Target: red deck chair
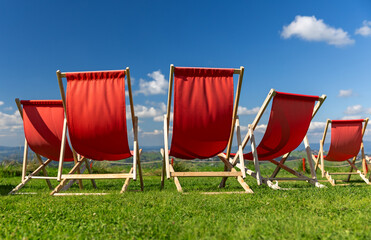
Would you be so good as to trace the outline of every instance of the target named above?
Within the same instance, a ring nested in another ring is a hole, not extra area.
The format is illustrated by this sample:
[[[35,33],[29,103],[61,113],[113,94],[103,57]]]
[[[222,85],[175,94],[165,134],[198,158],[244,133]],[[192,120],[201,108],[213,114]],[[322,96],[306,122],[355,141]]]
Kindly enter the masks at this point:
[[[316,170],[319,165],[322,173],[322,177],[326,177],[329,182],[335,187],[335,181],[330,175],[348,175],[348,182],[350,179],[351,175],[358,175],[368,184],[370,184],[369,180],[365,177],[367,170],[363,144],[363,138],[369,118],[365,119],[349,120],[327,120],[322,140],[320,142],[320,148],[318,156],[314,156],[316,164]],[[325,170],[325,164],[324,160],[334,162],[342,162],[347,161],[351,167],[349,172],[330,172]],[[327,133],[327,128],[331,122],[331,141],[328,153],[324,156],[324,144]],[[355,165],[355,161],[361,149],[363,168],[364,175]],[[352,172],[354,168],[357,172]],[[352,158],[352,161],[348,160]]]
[[[178,179],[180,177],[211,177],[232,176],[237,177],[238,181],[247,193],[253,192],[243,180],[246,174],[242,171],[237,172],[228,161],[225,161],[225,172],[175,172],[173,167],[169,162],[169,155],[175,158],[188,159],[206,159],[216,156],[226,148],[230,152],[235,124],[238,124],[237,111],[244,68],[236,69],[189,68],[181,67],[175,67],[171,64],[170,69],[169,91],[168,96],[167,114],[164,117],[164,135],[165,149],[160,149],[163,156],[162,187],[164,186],[164,179],[166,174],[168,179],[172,176],[179,192],[183,191]],[[168,139],[173,80],[174,82],[174,106],[173,131],[170,152],[168,146]],[[238,73],[239,77],[234,103],[233,105],[234,90],[233,75]],[[240,137],[239,127],[236,134]],[[243,164],[242,153],[241,158]]]
[[[57,70],[57,75],[63,102],[71,145],[77,153],[83,156],[68,174],[62,174],[62,170],[63,164],[60,162],[58,173],[58,177],[61,182],[51,194],[52,195],[58,193],[63,186],[71,179],[126,179],[121,191],[125,192],[131,179],[136,180],[137,172],[139,172],[141,190],[143,190],[143,182],[139,156],[141,151],[138,147],[138,120],[134,113],[129,67],[124,70],[88,72],[76,72],[62,73]],[[129,173],[104,174],[75,174],[75,169],[81,165],[83,159],[87,158],[99,161],[105,160],[114,161],[128,158],[133,156],[133,164]],[[129,148],[126,122],[125,89],[125,75],[127,79],[132,121],[134,137],[134,150],[132,153]],[[67,95],[65,95],[62,78],[67,78]],[[60,152],[62,157],[64,152]]]
[[[62,101],[60,100],[41,100],[21,101],[17,98],[15,100],[24,124],[25,141],[22,174],[22,182],[13,189],[9,194],[14,194],[23,187],[26,183],[32,179],[45,179],[50,189],[53,189],[49,179],[57,179],[57,177],[49,177],[45,168],[51,161],[59,161],[62,135],[63,129],[63,123],[64,115]],[[26,176],[26,172],[28,160],[28,146],[35,154],[36,158],[40,164],[33,172]],[[73,154],[69,146],[66,145],[64,157],[62,160],[67,162],[74,161]],[[41,171],[43,171],[44,176],[36,176]],[[44,163],[41,156],[47,158],[47,159]],[[83,187],[81,183],[79,187]]]
[[[269,93],[258,113],[253,123],[249,127],[249,131],[243,141],[242,146],[244,148],[250,139],[252,152],[243,155],[245,159],[254,161],[255,168],[255,172],[240,165],[236,162],[237,155],[230,159],[231,163],[241,169],[245,169],[247,174],[257,179],[258,185],[263,183],[274,189],[279,189],[278,185],[272,183],[272,180],[296,180],[306,181],[318,187],[324,187],[317,180],[313,164],[311,160],[309,160],[312,178],[308,177],[296,171],[284,164],[290,153],[298,147],[303,140],[308,158],[311,159],[311,150],[306,135],[312,119],[319,109],[326,97],[325,95],[321,96],[312,96],[278,92],[272,89]],[[254,131],[265,110],[273,98],[270,118],[265,133],[258,147],[256,147],[254,135]],[[260,173],[259,161],[269,161],[277,166],[273,173],[270,177],[262,177]],[[281,168],[296,176],[295,178],[282,178],[276,177]],[[224,178],[220,186],[224,186],[226,178]],[[219,156],[228,159],[224,153]],[[274,159],[282,156],[279,162]]]

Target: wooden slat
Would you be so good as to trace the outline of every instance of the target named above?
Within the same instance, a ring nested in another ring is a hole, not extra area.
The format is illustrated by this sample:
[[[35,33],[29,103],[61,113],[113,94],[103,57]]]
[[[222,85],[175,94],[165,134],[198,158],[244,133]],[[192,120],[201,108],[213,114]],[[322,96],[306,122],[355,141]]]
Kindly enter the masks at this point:
[[[120,179],[129,178],[133,178],[133,174],[129,174],[125,173],[126,174],[74,174],[62,175],[62,179]]]
[[[295,181],[305,181],[309,179],[307,178],[289,178],[281,177],[277,177],[275,178],[269,178],[269,180],[272,180],[283,181],[281,180],[286,181],[292,181],[290,180]]]
[[[336,172],[332,173],[327,173],[330,175],[358,175],[358,173],[356,172]]]
[[[242,194],[253,193],[249,191],[238,191],[236,192],[203,192],[199,194],[208,195],[213,195],[228,194]]]
[[[57,177],[45,176],[33,176],[30,178],[35,179],[52,179],[57,180]]]
[[[84,195],[82,196],[89,195],[107,195],[110,193],[55,193],[54,196],[79,196]]]
[[[171,177],[225,177],[223,176],[230,177],[235,177],[242,176],[242,173],[240,172],[173,172],[172,174],[171,172]]]

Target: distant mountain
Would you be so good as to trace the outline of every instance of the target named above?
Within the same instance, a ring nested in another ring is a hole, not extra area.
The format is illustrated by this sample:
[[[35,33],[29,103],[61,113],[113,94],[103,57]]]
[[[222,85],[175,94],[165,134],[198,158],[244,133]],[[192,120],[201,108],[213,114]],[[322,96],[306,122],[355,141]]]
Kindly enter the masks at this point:
[[[10,147],[0,146],[0,162],[2,162],[4,160],[12,160],[21,161],[23,157],[23,147]]]

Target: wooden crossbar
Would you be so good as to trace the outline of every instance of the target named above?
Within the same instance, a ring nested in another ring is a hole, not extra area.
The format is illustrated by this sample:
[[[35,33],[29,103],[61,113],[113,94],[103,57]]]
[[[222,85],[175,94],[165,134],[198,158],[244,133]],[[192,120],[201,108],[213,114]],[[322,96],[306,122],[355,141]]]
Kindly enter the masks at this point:
[[[38,179],[48,179],[57,180],[57,177],[43,176],[33,176],[29,178]]]
[[[354,175],[358,175],[358,173],[356,172],[335,172],[333,173],[327,173],[330,175],[350,175],[348,174]]]
[[[125,173],[126,174],[72,174],[62,175],[62,179],[120,179],[129,178],[133,178],[133,174],[129,174]]]
[[[96,195],[107,195],[110,193],[55,193],[54,196],[81,196]]]
[[[303,178],[290,178],[286,177],[288,178],[284,177],[277,177],[273,178],[268,178],[269,180],[273,180],[282,181],[280,180],[285,181],[291,181],[289,180],[296,181],[307,181],[308,179],[307,177]]]
[[[242,176],[242,174],[239,170],[238,172],[171,172],[171,177],[222,177],[226,176],[231,177],[235,177]]]

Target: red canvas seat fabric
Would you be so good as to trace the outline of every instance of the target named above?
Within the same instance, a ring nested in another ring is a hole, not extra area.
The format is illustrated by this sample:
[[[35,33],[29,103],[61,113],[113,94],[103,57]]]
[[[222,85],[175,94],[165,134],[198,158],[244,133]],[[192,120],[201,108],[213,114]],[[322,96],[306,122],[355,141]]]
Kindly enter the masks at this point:
[[[271,160],[292,151],[298,147],[303,140],[309,128],[315,103],[320,98],[317,96],[303,95],[279,92],[277,92],[273,99],[270,116],[266,131],[260,143],[257,148],[258,160]],[[244,159],[253,160],[252,152],[244,154]]]
[[[329,150],[328,154],[324,158],[325,160],[332,161],[345,161],[359,154],[362,140],[362,127],[363,119],[358,119],[356,120],[331,120],[331,141]]]
[[[60,152],[63,129],[64,113],[63,105],[61,100],[33,101],[34,100],[26,101],[24,100],[20,102],[23,106],[23,118],[25,137],[30,148],[36,153],[42,156],[55,161],[59,161]],[[73,161],[73,156],[70,147],[66,144],[64,161]]]
[[[129,147],[128,142],[126,121],[125,98],[125,70],[117,71],[87,72],[66,73],[67,85],[66,105],[68,128],[71,143],[75,151],[87,158],[98,160],[118,160],[127,158],[132,156]]]
[[[174,109],[173,130],[171,146],[169,155],[179,158],[186,159],[193,159],[197,158],[202,159],[212,157],[223,151],[226,147],[228,143],[230,135],[233,113],[233,97],[234,93],[233,84],[233,69],[216,69],[175,67],[174,72]]]

